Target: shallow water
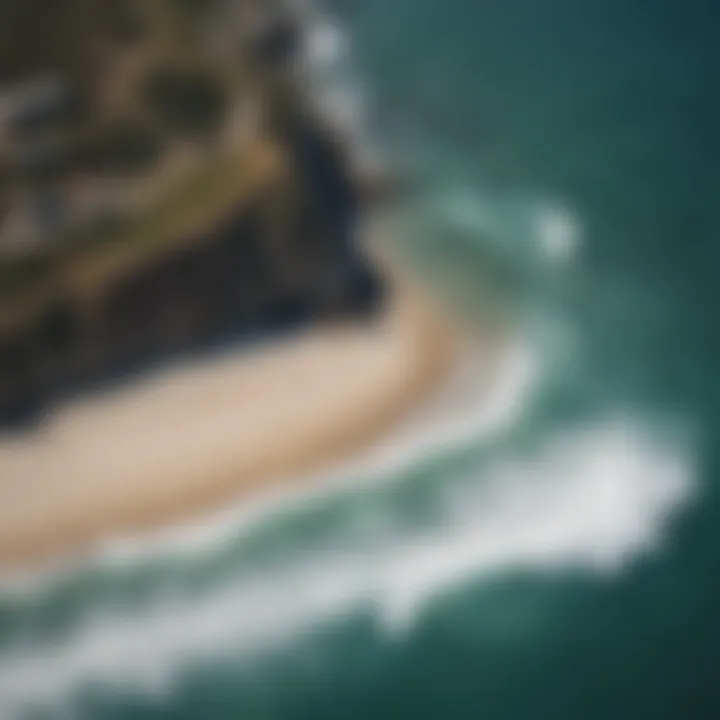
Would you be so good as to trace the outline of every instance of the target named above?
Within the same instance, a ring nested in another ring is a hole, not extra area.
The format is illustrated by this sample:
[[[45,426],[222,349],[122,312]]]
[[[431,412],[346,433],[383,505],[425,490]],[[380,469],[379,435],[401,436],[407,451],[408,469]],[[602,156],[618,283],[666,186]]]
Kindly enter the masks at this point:
[[[333,104],[367,93],[376,112],[375,135],[418,179],[418,192],[389,220],[404,251],[470,325],[498,315],[516,338],[488,406],[470,374],[433,423],[346,473],[345,483],[253,515],[230,513],[215,524],[147,545],[114,547],[89,564],[24,587],[4,589],[0,612],[0,717],[161,718],[529,718],[714,718],[720,708],[716,682],[719,585],[717,459],[720,395],[715,363],[720,342],[715,329],[718,167],[717,12],[710,1],[484,0],[367,0],[338,3],[366,87],[326,97]],[[340,29],[322,41],[326,55],[344,49]],[[323,88],[349,88],[346,67],[337,79]]]

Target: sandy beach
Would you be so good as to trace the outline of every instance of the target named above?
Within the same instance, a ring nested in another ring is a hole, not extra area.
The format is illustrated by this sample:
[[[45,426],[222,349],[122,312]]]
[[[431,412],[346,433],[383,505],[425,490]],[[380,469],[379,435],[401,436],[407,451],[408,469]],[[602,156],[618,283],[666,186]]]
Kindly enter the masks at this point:
[[[404,418],[448,376],[458,355],[458,334],[416,288],[404,283],[398,284],[382,315],[371,323],[316,327],[296,336],[177,365],[140,378],[125,387],[75,400],[57,408],[38,428],[21,437],[0,437],[0,571],[9,571],[72,554],[88,553],[102,541],[175,522],[191,520],[225,503],[260,494],[263,489],[283,484],[371,444]]]

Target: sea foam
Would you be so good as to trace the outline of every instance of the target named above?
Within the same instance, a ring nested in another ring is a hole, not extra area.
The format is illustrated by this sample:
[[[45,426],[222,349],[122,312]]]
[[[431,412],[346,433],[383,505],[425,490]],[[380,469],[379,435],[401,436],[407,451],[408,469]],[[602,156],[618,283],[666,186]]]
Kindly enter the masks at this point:
[[[545,575],[573,570],[605,575],[618,572],[638,554],[655,549],[662,540],[667,520],[693,493],[691,465],[686,449],[656,438],[645,425],[623,412],[586,426],[558,430],[521,457],[501,457],[467,468],[439,494],[430,519],[410,527],[387,516],[381,543],[370,534],[349,541],[327,537],[325,544],[296,552],[280,565],[239,575],[211,591],[191,598],[178,594],[156,596],[135,610],[101,606],[85,616],[58,641],[46,639],[15,645],[0,651],[0,717],[14,718],[31,707],[55,708],[67,705],[78,691],[90,687],[163,695],[181,671],[201,661],[226,656],[250,659],[273,648],[290,648],[300,632],[362,612],[372,612],[379,627],[394,638],[409,632],[434,601],[470,581],[488,580],[511,571]],[[425,424],[413,444],[387,446],[357,477],[373,471],[378,482],[387,482],[391,468],[417,458],[434,433],[436,453],[455,443],[480,440],[509,430],[521,418],[532,389],[527,360],[516,354],[482,411],[447,426],[444,438]],[[209,552],[231,529],[207,528],[208,536],[166,538],[163,552]],[[337,488],[315,492],[314,503],[321,503],[328,493],[348,491]],[[360,489],[363,493],[374,492],[372,483]]]

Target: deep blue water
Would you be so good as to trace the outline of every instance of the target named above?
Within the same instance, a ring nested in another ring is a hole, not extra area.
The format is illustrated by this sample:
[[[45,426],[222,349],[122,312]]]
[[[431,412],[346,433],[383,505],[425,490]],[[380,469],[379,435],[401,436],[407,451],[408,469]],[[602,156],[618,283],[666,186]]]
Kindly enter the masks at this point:
[[[488,313],[516,331],[536,359],[538,370],[521,394],[521,407],[492,437],[473,432],[452,446],[421,447],[405,465],[361,474],[359,485],[239,528],[206,554],[157,557],[124,565],[102,563],[0,606],[0,707],[10,720],[36,703],[43,717],[206,719],[503,718],[677,718],[699,720],[720,717],[720,617],[720,350],[719,311],[720,198],[720,8],[709,0],[361,0],[338,3],[375,110],[376,132],[390,153],[416,177],[416,191],[391,219],[405,252],[467,320],[482,329]]]

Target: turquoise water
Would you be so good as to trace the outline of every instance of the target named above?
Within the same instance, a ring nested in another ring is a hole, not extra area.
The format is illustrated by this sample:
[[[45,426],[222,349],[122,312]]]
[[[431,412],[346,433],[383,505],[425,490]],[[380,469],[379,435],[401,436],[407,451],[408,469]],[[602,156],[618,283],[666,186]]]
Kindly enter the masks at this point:
[[[717,263],[720,258],[716,205],[720,186],[718,12],[712,2],[551,0],[365,0],[338,4],[377,115],[377,134],[397,160],[413,168],[417,191],[390,219],[407,254],[467,321],[482,328],[489,314],[515,330],[503,374],[496,378],[490,412],[483,413],[472,367],[450,409],[438,410],[434,424],[329,484],[338,488],[249,517],[235,517],[147,549],[116,548],[89,565],[23,589],[4,590],[0,608],[0,718],[348,718],[716,718],[720,713],[717,685],[720,589],[718,467],[720,408]]]

